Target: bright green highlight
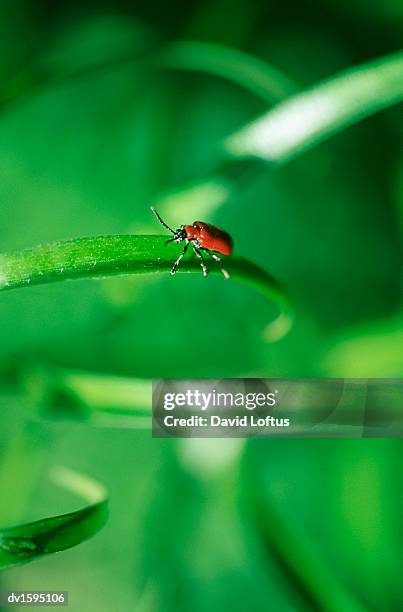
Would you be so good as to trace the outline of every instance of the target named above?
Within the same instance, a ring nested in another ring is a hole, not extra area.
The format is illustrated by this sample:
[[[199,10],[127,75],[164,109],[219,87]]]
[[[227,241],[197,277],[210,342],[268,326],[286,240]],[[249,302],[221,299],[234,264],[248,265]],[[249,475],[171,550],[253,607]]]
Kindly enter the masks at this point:
[[[403,53],[399,52],[347,70],[327,80],[300,94],[295,95],[229,138],[226,144],[227,151],[236,157],[252,156],[273,162],[283,163],[293,159],[306,150],[353,124],[403,100]]]

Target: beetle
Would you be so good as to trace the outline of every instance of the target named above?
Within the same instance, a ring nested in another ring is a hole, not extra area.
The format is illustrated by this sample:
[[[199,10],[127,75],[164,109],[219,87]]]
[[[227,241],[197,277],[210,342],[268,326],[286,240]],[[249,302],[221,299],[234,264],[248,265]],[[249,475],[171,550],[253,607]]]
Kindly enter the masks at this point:
[[[230,279],[230,274],[223,268],[223,261],[219,254],[227,256],[231,254],[233,249],[233,241],[230,235],[226,232],[208,223],[200,221],[196,221],[191,225],[181,225],[178,229],[174,230],[164,222],[154,207],[150,207],[152,211],[162,225],[173,234],[173,238],[166,241],[166,243],[173,242],[179,243],[185,241],[185,245],[182,252],[173,265],[171,271],[171,276],[176,273],[182,259],[186,253],[190,243],[199,260],[204,277],[207,277],[208,271],[203,254],[206,253],[215,261],[219,263],[225,279]]]

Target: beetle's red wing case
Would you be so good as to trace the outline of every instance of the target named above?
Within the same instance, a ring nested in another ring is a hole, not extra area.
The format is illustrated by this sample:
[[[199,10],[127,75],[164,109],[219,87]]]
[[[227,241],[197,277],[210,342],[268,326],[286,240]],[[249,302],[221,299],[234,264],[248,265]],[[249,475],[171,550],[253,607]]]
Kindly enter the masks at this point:
[[[224,255],[231,255],[233,248],[233,241],[231,237],[228,233],[213,225],[199,221],[195,221],[193,225],[196,229],[197,239],[199,243],[203,248],[218,252]]]

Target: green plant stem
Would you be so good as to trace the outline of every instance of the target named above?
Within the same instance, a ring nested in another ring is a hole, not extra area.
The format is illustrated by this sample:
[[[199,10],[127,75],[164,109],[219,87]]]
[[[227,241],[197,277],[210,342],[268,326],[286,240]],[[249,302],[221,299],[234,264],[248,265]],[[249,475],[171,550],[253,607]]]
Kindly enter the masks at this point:
[[[70,279],[103,277],[117,275],[164,272],[168,273],[183,247],[176,244],[166,245],[167,236],[110,235],[85,238],[39,246],[22,251],[0,255],[0,290],[8,290]],[[251,262],[241,257],[233,256],[225,259],[225,267],[233,278],[237,278],[254,286],[279,305],[281,309],[290,310],[289,301],[280,286],[270,274]],[[196,259],[185,257],[178,271],[201,274],[200,264]],[[211,260],[209,267],[210,273],[221,274],[220,266]]]

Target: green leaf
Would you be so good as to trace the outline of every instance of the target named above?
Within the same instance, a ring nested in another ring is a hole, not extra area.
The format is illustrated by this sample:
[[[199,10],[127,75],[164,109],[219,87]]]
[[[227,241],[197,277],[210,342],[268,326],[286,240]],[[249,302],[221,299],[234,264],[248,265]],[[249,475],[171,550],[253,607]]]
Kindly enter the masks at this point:
[[[318,144],[347,127],[379,111],[399,102],[403,99],[403,52],[399,52],[347,70],[315,86],[311,89],[296,95],[282,103],[229,138],[224,145],[228,153],[236,157],[254,157],[273,162],[282,163],[289,161],[313,146]]]
[[[4,569],[32,561],[42,556],[54,553],[73,547],[97,533],[104,525],[108,516],[108,506],[105,488],[101,485],[85,476],[63,467],[58,467],[53,470],[52,477],[60,485],[83,497],[90,505],[76,511],[12,527],[0,529],[0,569]]]
[[[297,88],[295,83],[278,70],[259,58],[233,48],[207,42],[189,41],[179,41],[171,44],[166,50],[161,53],[160,60],[162,66],[179,70],[189,70],[200,71],[221,77],[233,82],[250,91],[270,103],[279,101],[296,92]]]
[[[320,549],[317,539],[312,538],[302,521],[295,522],[292,516],[284,516],[280,509],[281,507],[262,476],[261,465],[254,469],[253,458],[247,473],[248,482],[243,483],[247,491],[245,508],[248,514],[252,526],[256,531],[263,552],[269,557],[275,555],[289,581],[289,587],[300,593],[309,604],[308,609],[324,612],[336,612],[340,610],[351,612],[366,612],[367,609],[343,583],[327,562]],[[249,461],[253,454],[255,440],[250,440],[248,447],[245,463]]]
[[[102,277],[116,275],[164,272],[168,273],[183,247],[177,244],[166,245],[167,236],[111,235],[85,238],[39,246],[18,252],[0,255],[0,290],[7,290],[69,279]],[[235,256],[225,258],[225,267],[233,278],[237,278],[256,287],[268,297],[276,302],[283,311],[290,312],[290,303],[282,288],[270,274],[246,259]],[[179,272],[202,274],[199,261],[187,256],[182,262],[179,268]],[[209,271],[216,274],[221,274],[221,267],[212,260],[209,264]]]

